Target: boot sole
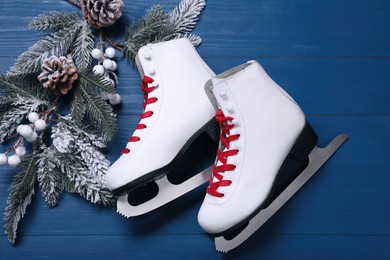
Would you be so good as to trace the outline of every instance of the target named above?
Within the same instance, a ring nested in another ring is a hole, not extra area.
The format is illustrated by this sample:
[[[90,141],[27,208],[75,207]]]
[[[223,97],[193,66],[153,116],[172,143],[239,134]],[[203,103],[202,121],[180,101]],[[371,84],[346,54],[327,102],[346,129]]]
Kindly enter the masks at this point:
[[[293,159],[301,161],[305,160],[316,145],[318,140],[318,136],[317,135],[307,120],[303,129],[296,140],[290,151],[284,160],[276,176],[270,191],[266,198],[256,210],[242,221],[224,231],[217,233],[213,233],[210,235],[217,236],[224,236],[228,240],[232,239],[242,231],[253,217],[258,214],[261,210],[265,208],[273,201],[274,195],[278,182],[279,178],[285,167],[288,160]]]
[[[123,195],[147,183],[160,178],[168,174],[175,166],[185,154],[187,150],[194,141],[203,133],[207,133],[211,139],[215,141],[219,135],[219,128],[217,123],[213,117],[203,126],[190,137],[171,162],[164,166],[158,169],[148,173],[132,181],[127,184],[111,191],[116,196]]]

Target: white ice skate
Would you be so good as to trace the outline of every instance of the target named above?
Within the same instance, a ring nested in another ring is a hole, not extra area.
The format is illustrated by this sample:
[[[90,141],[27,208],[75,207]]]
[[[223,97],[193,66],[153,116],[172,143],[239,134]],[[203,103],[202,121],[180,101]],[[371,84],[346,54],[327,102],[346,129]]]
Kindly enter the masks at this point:
[[[215,75],[199,56],[194,48],[186,38],[146,45],[140,49],[136,58],[136,63],[142,78],[141,88],[144,92],[144,111],[134,133],[123,150],[121,156],[110,168],[107,175],[107,185],[115,195],[120,195],[117,205],[117,211],[127,217],[139,215],[150,211],[180,196],[206,182],[211,174],[211,170],[207,169],[178,185],[172,184],[167,177],[174,166],[182,157],[192,142],[203,132],[212,133],[218,126],[213,118],[215,113],[213,108],[204,92],[204,83]],[[157,196],[139,205],[133,205],[129,203],[128,193],[133,190],[152,181],[156,182],[159,190]]]
[[[221,126],[220,147],[205,198],[198,215],[199,224],[207,232],[215,236],[215,244],[218,251],[226,252],[238,246],[248,238],[286,202],[330,157],[346,140],[347,136],[343,134],[339,135],[325,148],[316,147],[317,135],[306,120],[304,114],[294,100],[281,88],[274,82],[257,62],[251,61],[212,78],[205,86],[206,91],[217,112],[215,117]],[[282,171],[287,161],[291,157],[300,160],[310,159],[308,164],[303,172],[275,199],[275,189]]]

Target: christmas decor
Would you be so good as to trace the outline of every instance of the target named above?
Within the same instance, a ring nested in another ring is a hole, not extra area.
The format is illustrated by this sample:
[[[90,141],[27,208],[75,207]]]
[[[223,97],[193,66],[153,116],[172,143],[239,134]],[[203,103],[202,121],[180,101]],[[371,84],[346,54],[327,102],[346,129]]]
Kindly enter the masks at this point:
[[[119,104],[121,99],[115,88],[119,81],[116,72],[118,65],[115,60],[116,48],[132,60],[140,47],[148,43],[186,37],[196,46],[201,42],[200,37],[189,34],[194,27],[199,15],[205,4],[205,0],[183,0],[171,13],[164,13],[160,5],[153,6],[150,11],[141,21],[130,24],[123,41],[114,42],[100,29],[114,24],[121,15],[125,4],[120,0],[67,0],[71,3],[81,8],[81,12],[71,13],[51,12],[40,15],[30,22],[29,28],[48,34],[19,56],[7,73],[0,76],[0,141],[8,146],[0,155],[0,165],[7,165],[18,168],[10,189],[5,212],[5,232],[10,242],[14,244],[19,220],[23,217],[35,191],[35,186],[37,182],[48,207],[55,207],[63,191],[77,193],[89,201],[111,207],[117,200],[107,188],[105,176],[110,164],[102,152],[108,142],[114,137],[116,130],[116,117],[111,106]],[[61,109],[69,103],[69,108]]]
[[[67,94],[70,89],[72,88],[73,84],[78,77],[76,66],[72,60],[62,56],[60,57],[52,56],[49,58],[44,59],[41,66],[43,71],[38,77],[38,79],[43,85],[43,87],[51,90],[55,93]]]
[[[81,8],[86,19],[90,24],[99,29],[99,28],[106,27],[110,26],[115,23],[116,20],[121,17],[122,14],[123,4],[122,0],[80,0]]]
[[[182,0],[178,6],[169,13],[165,13],[160,5],[153,6],[147,15],[143,17],[140,22],[131,24],[127,29],[126,38],[124,42],[116,42],[115,44],[129,59],[133,61],[139,49],[146,44],[174,39],[183,37],[187,37],[191,41],[194,46],[198,46],[201,42],[201,38],[196,35],[190,34],[196,23],[201,12],[206,4],[206,0]]]

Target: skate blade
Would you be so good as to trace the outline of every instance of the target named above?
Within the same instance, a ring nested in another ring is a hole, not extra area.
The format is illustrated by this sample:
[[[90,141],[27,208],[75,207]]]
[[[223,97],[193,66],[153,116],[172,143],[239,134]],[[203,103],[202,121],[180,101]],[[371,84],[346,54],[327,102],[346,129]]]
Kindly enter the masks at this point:
[[[186,181],[180,184],[176,185],[171,183],[166,176],[156,180],[155,181],[158,186],[158,194],[153,198],[139,205],[135,206],[129,204],[128,199],[129,194],[124,195],[119,197],[117,201],[117,212],[126,217],[130,217],[142,215],[155,209],[173,200],[194,189],[208,181],[210,177],[212,171],[212,167],[210,167],[192,177]]]
[[[291,184],[267,207],[261,210],[256,216],[251,219],[246,227],[237,235],[233,239],[229,240],[223,236],[215,237],[215,242],[216,250],[225,253],[235,248],[241,244],[251,236],[255,232],[272,216],[307,182],[319,169],[340,147],[349,137],[345,134],[339,134],[324,148],[315,147],[309,155],[309,162],[307,166]]]

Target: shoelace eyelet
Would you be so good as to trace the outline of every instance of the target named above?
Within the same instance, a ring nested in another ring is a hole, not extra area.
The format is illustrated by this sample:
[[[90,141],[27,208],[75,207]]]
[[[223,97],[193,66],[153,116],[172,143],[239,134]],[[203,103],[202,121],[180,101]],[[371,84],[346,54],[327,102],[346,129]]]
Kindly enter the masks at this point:
[[[148,76],[143,76],[141,84],[141,88],[144,93],[144,102],[143,104],[144,112],[142,113],[140,121],[146,118],[150,117],[155,113],[152,111],[147,111],[146,109],[147,105],[157,102],[158,98],[154,97],[150,98],[148,97],[149,93],[156,89],[157,88],[153,86],[149,87],[149,84],[153,83],[154,79]],[[137,142],[141,140],[141,138],[137,136],[133,136],[127,141],[130,142]],[[138,130],[142,130],[148,127],[145,124],[139,123],[136,128]],[[122,150],[122,154],[127,154],[131,151],[127,147]]]
[[[220,141],[222,145],[222,151],[220,147],[217,151],[217,162],[213,166],[212,172],[214,172],[210,178],[209,186],[206,191],[209,194],[216,197],[220,197],[224,194],[220,192],[219,193],[218,188],[224,186],[230,186],[232,182],[231,180],[225,180],[222,173],[229,171],[233,171],[237,168],[236,165],[228,164],[228,157],[232,156],[237,154],[239,150],[234,148],[234,150],[230,149],[230,142],[237,140],[240,134],[231,134],[230,131],[234,126],[234,124],[229,124],[234,118],[230,116],[225,116],[220,108],[216,113],[216,119],[220,126],[221,132],[220,137]],[[220,162],[220,164],[217,163]]]

